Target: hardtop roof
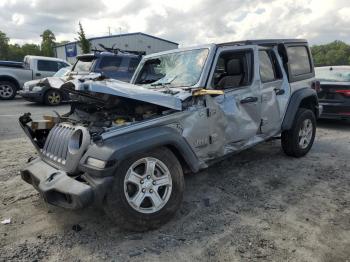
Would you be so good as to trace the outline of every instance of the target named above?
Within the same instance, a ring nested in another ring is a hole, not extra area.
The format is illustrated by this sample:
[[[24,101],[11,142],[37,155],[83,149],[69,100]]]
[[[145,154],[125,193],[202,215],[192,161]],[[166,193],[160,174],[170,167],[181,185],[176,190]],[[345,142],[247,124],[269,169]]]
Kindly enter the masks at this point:
[[[100,52],[97,52],[85,54],[76,55],[78,56],[75,58],[82,60],[85,58],[86,59],[91,59],[100,57],[105,56],[122,56],[135,57],[139,57],[139,55],[134,54],[126,52],[115,53],[104,51]]]

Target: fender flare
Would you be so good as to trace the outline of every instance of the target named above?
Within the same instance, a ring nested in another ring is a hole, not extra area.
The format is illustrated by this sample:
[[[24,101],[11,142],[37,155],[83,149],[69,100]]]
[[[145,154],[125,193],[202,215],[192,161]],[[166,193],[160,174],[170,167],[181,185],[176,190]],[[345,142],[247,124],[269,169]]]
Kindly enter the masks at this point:
[[[291,129],[294,121],[295,116],[303,100],[307,98],[311,98],[316,101],[315,102],[315,107],[314,112],[316,113],[316,117],[318,117],[319,111],[319,107],[317,94],[315,90],[310,88],[303,88],[294,92],[290,99],[282,124],[282,131],[288,130]]]
[[[80,161],[80,169],[88,173],[99,176],[108,176],[113,175],[115,168],[118,168],[118,164],[129,157],[130,157],[137,153],[145,152],[161,146],[169,147],[174,152],[176,157],[180,157],[179,162],[184,161],[188,166],[192,172],[197,172],[200,168],[200,162],[196,155],[188,143],[175,129],[168,127],[155,127],[137,131],[125,134],[110,138],[102,142],[91,145]],[[98,170],[85,164],[88,157],[91,157],[111,163],[111,167]]]
[[[17,79],[10,75],[0,75],[0,81],[5,81],[12,82],[14,85],[15,83],[15,85],[18,91],[20,89],[20,85]]]

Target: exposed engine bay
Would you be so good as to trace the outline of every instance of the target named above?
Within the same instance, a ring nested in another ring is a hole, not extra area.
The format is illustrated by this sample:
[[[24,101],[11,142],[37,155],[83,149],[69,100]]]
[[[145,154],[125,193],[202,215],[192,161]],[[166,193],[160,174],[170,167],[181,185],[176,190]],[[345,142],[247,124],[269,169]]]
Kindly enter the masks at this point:
[[[103,133],[107,129],[113,127],[121,127],[172,113],[174,110],[145,102],[115,96],[101,93],[87,92],[82,96],[76,93],[72,96],[73,100],[70,111],[62,116],[55,112],[57,116],[45,116],[40,120],[33,120],[29,112],[20,117],[20,123],[25,130],[32,138],[39,148],[43,147],[50,131],[57,123],[65,123],[74,126],[84,126],[89,132],[91,137],[93,138]]]

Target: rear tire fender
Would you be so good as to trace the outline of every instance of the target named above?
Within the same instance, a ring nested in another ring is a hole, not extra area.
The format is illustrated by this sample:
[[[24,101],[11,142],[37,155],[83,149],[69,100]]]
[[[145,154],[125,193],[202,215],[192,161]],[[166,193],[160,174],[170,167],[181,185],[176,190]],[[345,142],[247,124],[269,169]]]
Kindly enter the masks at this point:
[[[319,108],[318,107],[318,100],[316,91],[310,88],[305,88],[295,91],[290,99],[284,118],[282,124],[281,129],[282,131],[289,130],[292,128],[294,120],[299,109],[301,107],[309,109],[314,113],[316,118],[318,117],[319,111],[318,113]]]

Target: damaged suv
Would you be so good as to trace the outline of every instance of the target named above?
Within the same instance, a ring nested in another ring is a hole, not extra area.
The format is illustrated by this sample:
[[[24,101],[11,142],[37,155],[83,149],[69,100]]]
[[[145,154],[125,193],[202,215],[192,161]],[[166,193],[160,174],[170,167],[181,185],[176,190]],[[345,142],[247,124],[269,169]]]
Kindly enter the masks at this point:
[[[125,228],[141,231],[155,228],[168,221],[180,207],[184,190],[184,173],[194,173],[230,155],[275,137],[281,137],[283,151],[289,156],[300,157],[306,154],[312,146],[316,130],[316,120],[321,110],[314,87],[314,69],[310,51],[306,40],[255,40],[207,45],[175,50],[149,55],[143,58],[130,83],[104,78],[98,74],[81,77],[65,82],[60,88],[72,94],[74,100],[68,113],[55,116],[44,116],[44,120],[31,119],[30,112],[20,117],[20,124],[37,149],[38,157],[31,159],[21,174],[23,180],[33,185],[48,203],[66,208],[76,209],[95,204],[103,206],[109,216],[118,224]]]

